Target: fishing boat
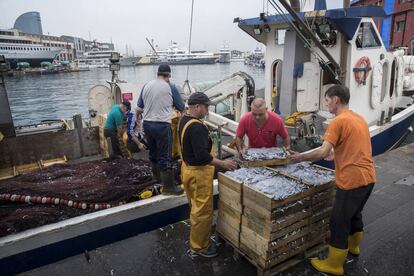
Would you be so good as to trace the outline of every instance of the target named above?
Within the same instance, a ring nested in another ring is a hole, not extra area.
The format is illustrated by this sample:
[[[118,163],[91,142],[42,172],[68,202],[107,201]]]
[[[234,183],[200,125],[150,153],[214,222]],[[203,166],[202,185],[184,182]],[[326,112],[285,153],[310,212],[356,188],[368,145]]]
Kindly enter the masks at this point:
[[[387,51],[373,19],[387,16],[382,7],[374,6],[356,7],[295,13],[285,1],[269,1],[281,13],[267,16],[263,14],[255,18],[237,19],[239,28],[256,40],[266,46],[265,63],[265,98],[270,107],[283,117],[292,119],[288,129],[295,142],[302,151],[315,148],[322,143],[322,137],[333,115],[329,113],[324,103],[324,93],[332,85],[340,83],[350,88],[351,96],[349,108],[363,116],[369,125],[372,143],[372,153],[376,155],[397,147],[412,130],[414,119],[413,90],[408,88],[414,75],[407,73],[413,71],[412,65],[406,62],[412,58],[406,55],[404,49]],[[283,14],[282,9],[288,10],[289,14]]]
[[[286,118],[296,112],[301,112],[289,130],[291,136],[295,137],[295,143],[301,144],[308,149],[316,148],[320,138],[332,117],[323,105],[324,92],[332,85],[340,82],[351,88],[350,108],[364,116],[369,124],[374,155],[396,147],[412,125],[414,117],[414,107],[411,97],[414,90],[412,86],[412,76],[405,73],[414,69],[402,50],[391,52],[386,51],[373,21],[374,17],[385,16],[384,11],[378,7],[362,7],[330,10],[299,14],[299,18],[289,15],[262,16],[255,18],[238,20],[238,26],[258,41],[266,45],[265,96],[270,108]],[[127,238],[184,219],[188,218],[188,203],[185,195],[175,197],[158,195],[151,198],[100,211],[0,238],[0,263],[7,274],[14,274],[77,254],[118,240]],[[6,141],[19,151],[12,156],[19,161],[34,152],[37,156],[66,153],[74,159],[99,153],[98,127],[85,127],[75,118],[74,128],[69,130],[19,136]],[[254,81],[244,74],[238,74],[219,82],[215,87],[203,90],[211,99],[218,102],[229,99],[230,113],[234,114],[235,121],[210,112],[205,123],[228,135],[234,135],[238,119],[245,112],[254,96]],[[89,94],[91,118],[125,98],[135,103],[141,89],[112,80],[111,89],[102,85],[94,86]],[[301,35],[294,30],[302,19],[312,27],[307,37],[316,36],[316,40],[305,48]],[[218,197],[217,181],[214,185],[214,198],[216,204]]]

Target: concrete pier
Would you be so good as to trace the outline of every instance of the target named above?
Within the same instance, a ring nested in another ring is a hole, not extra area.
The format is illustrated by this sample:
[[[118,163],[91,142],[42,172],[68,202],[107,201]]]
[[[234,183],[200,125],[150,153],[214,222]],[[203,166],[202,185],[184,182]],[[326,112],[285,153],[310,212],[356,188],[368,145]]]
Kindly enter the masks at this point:
[[[414,143],[381,155],[374,158],[377,172],[377,183],[363,213],[365,225],[365,235],[361,247],[361,254],[359,258],[348,257],[345,267],[346,275],[412,275],[414,268]],[[189,221],[184,221],[172,225],[101,247],[89,252],[71,257],[58,262],[23,273],[23,275],[256,275],[256,270],[249,262],[242,258],[234,259],[232,249],[226,245],[221,245],[219,257],[211,259],[190,259],[186,254],[189,231]],[[284,272],[280,275],[322,275],[311,268],[310,263],[306,261]]]

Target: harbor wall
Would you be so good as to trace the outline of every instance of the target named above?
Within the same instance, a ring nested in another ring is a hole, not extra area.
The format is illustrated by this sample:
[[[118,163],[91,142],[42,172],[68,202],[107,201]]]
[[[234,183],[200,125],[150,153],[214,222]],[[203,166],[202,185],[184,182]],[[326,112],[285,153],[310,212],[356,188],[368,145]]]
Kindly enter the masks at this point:
[[[5,139],[0,142],[0,168],[5,168],[13,166],[31,163],[39,161],[41,159],[50,159],[65,156],[69,159],[74,159],[86,156],[96,155],[100,153],[99,142],[99,136],[98,127],[92,127],[90,128],[86,128],[70,130],[65,130],[53,132],[40,133],[14,137]]]

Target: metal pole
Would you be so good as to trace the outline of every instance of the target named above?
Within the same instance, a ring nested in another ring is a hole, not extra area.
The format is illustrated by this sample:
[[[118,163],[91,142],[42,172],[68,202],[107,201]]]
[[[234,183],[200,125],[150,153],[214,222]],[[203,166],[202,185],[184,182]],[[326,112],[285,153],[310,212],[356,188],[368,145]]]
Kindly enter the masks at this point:
[[[221,142],[222,136],[221,138],[222,134],[222,125],[218,125],[218,137],[217,141],[218,145],[218,158],[221,159],[222,159],[222,140]]]

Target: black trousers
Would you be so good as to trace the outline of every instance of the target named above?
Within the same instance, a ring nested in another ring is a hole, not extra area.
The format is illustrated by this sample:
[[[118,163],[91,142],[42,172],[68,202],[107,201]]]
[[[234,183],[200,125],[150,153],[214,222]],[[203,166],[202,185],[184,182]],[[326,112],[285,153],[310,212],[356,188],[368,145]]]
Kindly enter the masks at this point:
[[[369,185],[350,190],[342,190],[337,187],[335,201],[330,220],[330,228],[331,236],[330,245],[340,249],[348,249],[348,235],[352,235],[354,233],[363,231],[362,211],[373,189],[374,184],[369,184]]]
[[[126,145],[128,150],[132,153],[136,153],[140,152],[140,149],[139,149],[137,144],[133,141],[128,139],[127,142],[127,144]]]
[[[157,163],[161,171],[168,170],[172,168],[172,142],[173,144],[172,135],[171,123],[162,122],[144,121],[143,126],[148,146],[149,152],[149,158],[152,163]]]
[[[121,149],[120,148],[118,135],[116,130],[110,129],[104,129],[104,137],[108,138],[108,137],[110,138],[112,147],[113,155],[122,155]]]

